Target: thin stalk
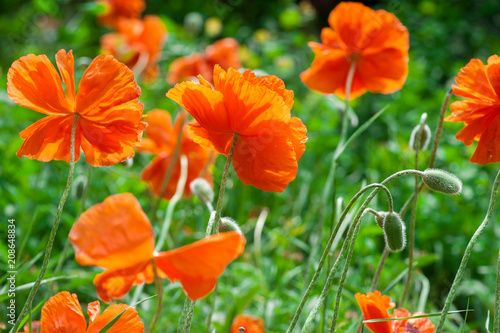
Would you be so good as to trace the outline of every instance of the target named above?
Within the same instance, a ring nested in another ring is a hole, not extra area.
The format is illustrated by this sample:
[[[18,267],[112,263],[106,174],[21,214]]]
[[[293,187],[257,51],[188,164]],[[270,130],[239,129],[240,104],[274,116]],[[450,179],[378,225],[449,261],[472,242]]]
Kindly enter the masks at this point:
[[[335,330],[342,293],[343,288],[348,271],[350,262],[354,251],[354,247],[361,225],[362,220],[368,211],[365,209],[357,222],[352,239],[350,241],[350,245],[343,271],[341,277],[339,281],[337,293],[334,308],[334,313],[331,324],[330,328],[329,333],[334,333],[334,329]]]
[[[216,285],[212,293],[211,297],[210,308],[208,316],[206,322],[206,333],[210,333],[212,318],[215,308],[215,302],[217,297],[218,291],[217,285]]]
[[[183,333],[189,333],[191,329],[192,320],[193,318],[196,301],[189,300],[188,302],[188,306],[187,310],[185,324]]]
[[[156,309],[155,314],[151,323],[148,328],[147,332],[145,333],[149,333],[153,332],[153,330],[161,314],[162,309],[163,289],[162,282],[157,269],[156,263],[154,259],[151,260],[152,263],[157,294],[157,305]]]
[[[180,150],[182,141],[182,137],[183,129],[187,121],[187,116],[186,111],[180,111],[183,118],[179,132],[177,138],[176,145],[174,151],[172,155],[172,159],[170,163],[163,179],[161,187],[158,198],[154,202],[152,208],[152,216],[151,214],[152,223],[156,222],[157,218],[157,211],[159,206],[167,187],[167,185],[171,177],[174,168],[176,164],[180,154]]]
[[[495,295],[494,314],[493,333],[499,333],[500,329],[500,250],[499,253],[497,260],[497,265],[496,286]]]
[[[215,217],[214,221],[215,225],[213,229],[213,234],[219,233],[219,222],[221,217],[222,209],[223,198],[224,196],[227,179],[233,155],[237,141],[240,135],[235,133],[233,139],[227,158],[222,176],[218,197],[216,208]]]
[[[403,307],[405,303],[406,297],[410,287],[413,270],[414,253],[415,241],[415,222],[418,200],[418,196],[420,192],[420,188],[419,177],[415,175],[415,188],[414,192],[412,209],[410,221],[409,234],[409,257],[408,272],[407,279],[405,284],[403,293],[400,301],[399,306]],[[415,142],[415,169],[419,169],[419,154],[421,142],[422,135],[426,123],[427,115],[428,114],[424,113],[421,118],[419,131],[418,131]]]
[[[177,333],[182,333],[183,328],[184,329],[186,317],[186,314],[188,310],[190,300],[186,297],[185,300],[181,314],[179,320],[177,331]]]
[[[181,169],[181,173],[177,184],[176,191],[174,195],[169,202],[165,217],[157,244],[155,250],[160,251],[163,246],[167,236],[173,217],[173,213],[176,205],[182,197],[184,190],[188,174],[188,158],[183,154],[180,158]]]
[[[495,181],[493,185],[489,204],[488,209],[486,215],[484,219],[476,231],[469,242],[462,258],[462,260],[446,300],[441,314],[440,320],[437,326],[435,333],[440,333],[442,330],[450,307],[456,295],[456,293],[463,277],[466,267],[474,246],[477,240],[487,226],[492,216],[494,209],[497,195],[498,191],[498,187],[500,183],[500,171],[496,175]]]
[[[37,278],[19,315],[15,323],[9,333],[15,333],[20,325],[22,320],[26,316],[46,272],[57,231],[64,206],[70,191],[74,173],[75,165],[75,139],[76,129],[79,117],[79,113],[75,113],[71,132],[70,157],[70,166],[66,186],[58,206],[54,223],[50,233],[48,243],[44,255],[42,266]]]
[[[390,252],[385,245],[384,250],[381,256],[377,270],[373,278],[372,283],[370,289],[370,291],[374,292],[376,290],[380,276],[386,260]]]

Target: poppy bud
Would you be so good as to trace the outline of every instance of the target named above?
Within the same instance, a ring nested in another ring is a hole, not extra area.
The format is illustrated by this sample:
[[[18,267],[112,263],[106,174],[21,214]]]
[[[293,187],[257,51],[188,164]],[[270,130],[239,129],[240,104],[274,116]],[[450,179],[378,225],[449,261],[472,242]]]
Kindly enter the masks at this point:
[[[205,204],[209,202],[213,202],[214,198],[214,192],[211,186],[207,180],[203,178],[197,178],[190,183],[190,188],[193,193]]]
[[[431,135],[431,131],[428,125],[426,123],[421,134],[420,142],[418,142],[417,137],[420,131],[421,126],[417,125],[413,130],[411,134],[409,145],[411,149],[415,151],[419,151],[427,149],[428,146],[430,141]]]
[[[84,176],[78,176],[75,180],[74,182],[75,194],[76,199],[80,200],[81,199],[82,199],[86,184],[86,177]]]
[[[389,212],[385,214],[383,222],[384,237],[387,248],[392,252],[398,252],[402,251],[405,247],[406,243],[405,225],[398,213],[393,212]]]
[[[461,193],[462,187],[462,182],[455,175],[443,170],[439,169],[428,169],[423,172],[423,182],[426,186],[432,190],[443,193],[453,195],[457,195]]]
[[[219,227],[219,231],[220,233],[225,232],[235,231],[241,234],[242,234],[242,232],[239,226],[236,221],[228,217],[222,217],[220,220]]]

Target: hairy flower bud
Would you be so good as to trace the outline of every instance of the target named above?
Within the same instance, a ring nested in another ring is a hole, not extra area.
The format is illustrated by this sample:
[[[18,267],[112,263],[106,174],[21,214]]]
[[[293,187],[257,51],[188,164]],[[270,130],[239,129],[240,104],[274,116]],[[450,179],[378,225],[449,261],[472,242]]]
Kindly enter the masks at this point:
[[[455,175],[443,170],[439,169],[428,169],[423,172],[424,174],[422,178],[425,185],[432,190],[452,195],[457,195],[461,193],[462,189],[462,182]]]
[[[389,212],[385,214],[383,222],[384,237],[387,248],[392,252],[398,252],[402,251],[405,247],[406,243],[406,235],[405,231],[406,227],[399,214],[393,212]]]
[[[426,150],[429,144],[431,137],[431,131],[428,125],[426,123],[421,134],[420,142],[416,139],[420,131],[421,126],[417,125],[413,130],[411,134],[409,145],[411,149],[415,151],[419,151]]]
[[[208,202],[213,202],[214,198],[214,192],[211,185],[209,183],[206,179],[202,178],[197,178],[190,183],[190,188],[193,193],[205,204]]]
[[[235,231],[241,234],[242,234],[242,232],[239,226],[236,221],[228,217],[222,217],[220,221],[219,228],[219,232],[226,232]]]

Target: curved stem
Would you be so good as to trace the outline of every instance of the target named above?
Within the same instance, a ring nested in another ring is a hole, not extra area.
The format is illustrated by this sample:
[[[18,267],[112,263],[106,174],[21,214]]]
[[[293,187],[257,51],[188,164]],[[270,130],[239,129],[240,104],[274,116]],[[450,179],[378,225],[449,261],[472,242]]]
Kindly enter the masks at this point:
[[[75,113],[71,132],[70,157],[70,166],[66,186],[65,188],[57,209],[55,221],[50,233],[48,243],[45,252],[41,269],[24,305],[15,323],[9,333],[16,333],[21,322],[28,312],[31,305],[46,272],[51,254],[51,252],[57,232],[61,216],[64,206],[70,191],[74,173],[75,165],[75,137],[76,129],[79,117],[79,113]]]
[[[213,235],[219,233],[219,223],[221,216],[223,199],[228,175],[236,143],[240,135],[235,133],[233,137],[232,145],[231,146],[227,158],[222,176],[218,197],[216,208],[215,216],[214,220],[215,226],[212,231]]]
[[[498,187],[500,183],[500,170],[497,174],[492,190],[489,204],[486,216],[474,234],[469,242],[462,258],[462,260],[444,305],[441,315],[440,320],[437,326],[435,333],[439,333],[442,331],[447,314],[452,303],[456,295],[456,293],[463,277],[466,267],[474,246],[477,240],[482,233],[485,229],[489,222],[492,216],[494,209],[497,195],[498,191]]]
[[[167,236],[172,220],[175,207],[182,197],[184,190],[188,174],[188,158],[183,154],[180,158],[181,169],[181,173],[177,184],[176,191],[174,195],[169,202],[165,218],[155,250],[160,251],[163,246]]]
[[[150,260],[152,263],[157,294],[157,305],[154,317],[146,333],[150,333],[154,331],[153,330],[161,314],[162,306],[163,292],[163,288],[161,279],[158,273],[157,267],[156,264],[155,259]]]

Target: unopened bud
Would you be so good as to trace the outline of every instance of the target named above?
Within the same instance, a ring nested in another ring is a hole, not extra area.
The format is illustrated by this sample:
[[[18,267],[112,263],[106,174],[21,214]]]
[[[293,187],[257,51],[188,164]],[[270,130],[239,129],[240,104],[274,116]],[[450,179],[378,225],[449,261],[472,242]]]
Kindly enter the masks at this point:
[[[85,190],[86,182],[86,177],[81,175],[74,180],[75,195],[76,199],[81,200],[83,196]]]
[[[398,252],[402,251],[405,247],[406,243],[406,235],[405,231],[406,227],[398,213],[392,212],[388,212],[385,216],[383,222],[384,237],[387,248],[392,252]]]
[[[462,189],[462,182],[455,175],[443,170],[439,169],[428,169],[423,172],[424,174],[422,178],[425,185],[432,190],[443,193],[451,195],[457,195],[461,193]]]
[[[409,145],[412,150],[417,151],[426,150],[429,144],[431,136],[431,131],[428,125],[426,123],[421,134],[420,141],[416,140],[419,134],[421,126],[417,125],[413,130],[411,134]]]
[[[228,232],[235,231],[241,234],[242,234],[242,232],[239,226],[236,221],[228,217],[222,217],[220,221],[219,228],[219,232]]]
[[[210,184],[206,179],[202,178],[197,178],[190,183],[190,188],[193,193],[205,204],[209,202],[212,203],[214,199],[214,192],[211,185]]]

